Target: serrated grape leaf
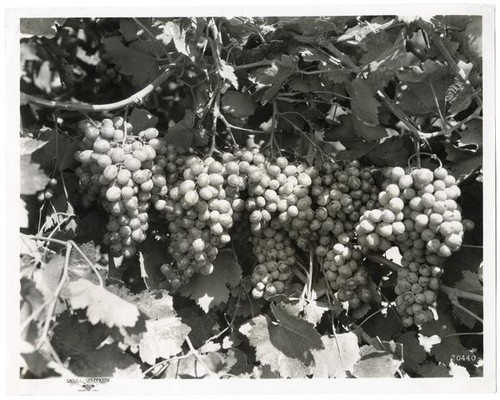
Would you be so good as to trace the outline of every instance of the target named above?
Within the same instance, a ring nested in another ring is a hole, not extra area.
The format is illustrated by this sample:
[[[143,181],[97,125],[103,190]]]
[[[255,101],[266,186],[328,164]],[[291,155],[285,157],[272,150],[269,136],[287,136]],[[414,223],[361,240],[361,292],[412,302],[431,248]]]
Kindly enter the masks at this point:
[[[89,322],[93,324],[102,323],[110,327],[116,326],[119,327],[133,327],[137,322],[140,314],[136,305],[124,300],[102,287],[95,285],[89,281],[84,279],[80,279],[69,283],[70,301],[72,309],[85,309]]]
[[[96,350],[109,335],[111,331],[107,326],[100,324],[93,325],[84,319],[75,314],[70,314],[67,310],[57,316],[52,338],[51,342],[58,355],[63,359],[70,358],[77,358],[84,357],[88,354]]]
[[[151,127],[155,127],[158,122],[158,118],[145,109],[134,108],[132,112],[129,117],[129,121],[132,125],[134,129],[134,132],[138,133],[146,129]]]
[[[248,357],[246,353],[241,350],[236,348],[229,349],[225,358],[225,363],[226,365],[225,370],[227,370],[229,374],[240,376],[251,372],[251,365],[248,361]]]
[[[355,364],[360,358],[360,350],[358,344],[358,337],[352,332],[338,334],[333,337],[323,336],[321,338],[325,349],[312,351],[315,361],[314,378],[346,378],[346,371],[352,372]]]
[[[20,163],[20,171],[21,177],[20,194],[25,195],[31,195],[35,194],[39,191],[44,190],[48,183],[49,183],[50,179],[40,167],[40,164],[31,161],[31,157],[29,155],[21,156]]]
[[[223,113],[226,113],[236,118],[245,118],[250,116],[254,114],[256,107],[254,102],[249,94],[230,90],[223,95],[221,99],[221,109]]]
[[[448,87],[452,80],[448,75],[437,76],[433,75],[431,80],[418,82],[414,83],[410,82],[400,85],[397,103],[402,110],[409,115],[438,115],[437,104],[440,109],[443,113],[446,106],[446,94]]]
[[[472,170],[482,165],[483,159],[481,150],[475,151],[464,148],[459,147],[451,143],[444,143],[444,147],[447,154],[447,160],[451,162],[449,170],[455,177],[460,177],[461,175],[465,175],[469,174]]]
[[[186,31],[180,22],[169,21],[164,24],[159,26],[164,32],[156,36],[156,39],[160,40],[166,45],[173,41],[177,51],[191,58],[191,50],[186,39]]]
[[[251,377],[255,379],[270,379],[281,378],[280,374],[276,371],[273,371],[269,365],[259,365],[254,367],[252,370]]]
[[[386,86],[386,84],[396,76],[396,72],[409,64],[410,59],[406,51],[405,42],[402,33],[398,34],[395,39],[385,31],[378,33],[371,33],[365,38],[361,44],[366,52],[361,58],[361,63],[366,65],[372,80],[375,86],[380,89]]]
[[[283,330],[280,325],[274,324],[267,315],[261,315],[254,318],[240,327],[239,331],[249,339],[250,343],[256,350],[256,359],[263,367],[268,366],[273,373],[277,373],[284,378],[305,378],[312,370],[312,354],[309,352],[308,362],[306,363],[299,359],[288,356],[282,351],[277,348],[271,339],[277,329]],[[282,346],[294,347],[295,334],[287,330],[281,336],[289,335],[291,337],[285,343],[281,343]],[[307,349],[302,350],[311,352],[311,348],[307,345]],[[291,352],[296,353],[298,349],[295,349]],[[315,332],[318,337],[319,339],[319,334]]]
[[[369,125],[365,123],[360,120],[354,115],[352,117],[353,128],[356,133],[358,137],[369,142],[372,142],[383,138],[389,135],[388,134],[387,130],[381,126],[377,125],[373,126],[374,125]]]
[[[378,107],[380,104],[376,98],[374,92],[367,82],[368,81],[358,78],[346,85],[346,87],[351,99],[351,110],[353,114],[361,120],[368,124],[375,125],[379,124],[378,115]]]
[[[364,154],[367,160],[372,164],[379,167],[386,166],[401,166],[403,167],[407,165],[408,158],[413,154],[413,143],[408,135],[389,137],[382,140],[376,147],[370,146]]]
[[[412,65],[405,68],[401,71],[397,71],[397,76],[399,80],[413,83],[432,80],[437,78],[435,77],[442,75],[446,73],[446,66],[438,61],[426,60],[419,65]]]
[[[319,302],[313,300],[306,304],[303,309],[304,315],[305,320],[315,326],[321,321],[323,314],[329,310],[329,308],[325,303]]]
[[[470,22],[468,22],[464,30],[456,34],[456,38],[460,41],[461,50],[468,58],[474,61],[481,60],[483,51],[482,46],[482,16],[470,16]]]
[[[433,362],[429,361],[422,364],[417,368],[416,372],[423,377],[432,378],[447,377],[451,377],[450,373],[449,368],[442,364],[441,363],[437,364]]]
[[[109,57],[111,63],[115,64],[121,73],[132,78],[132,84],[137,88],[143,88],[153,80],[159,73],[160,68],[157,60],[153,57],[142,53],[124,45],[119,36],[112,36],[103,39],[103,43],[106,55]]]
[[[182,322],[191,328],[190,339],[196,349],[201,346],[211,337],[217,332],[218,320],[216,313],[212,312],[206,313],[198,307],[195,307],[193,302],[189,300],[189,304],[183,307],[177,306],[175,307],[177,314],[182,320]]]
[[[242,270],[237,261],[233,250],[229,249],[221,249],[213,263],[214,269],[210,275],[198,275],[192,278],[189,283],[181,287],[179,291],[184,297],[188,297],[192,299],[207,313],[211,308],[225,302],[229,299],[230,291],[228,286],[234,287],[240,282],[242,274]]]
[[[219,74],[222,79],[226,79],[237,91],[238,89],[238,80],[234,72],[234,68],[223,60],[221,58],[220,63],[219,70]]]
[[[75,152],[79,150],[77,141],[60,132],[50,129],[42,129],[39,133],[37,139],[42,141],[46,141],[48,143],[33,153],[32,156],[33,161],[37,162],[48,171],[52,170],[57,162],[57,168],[62,171],[69,168],[73,168],[77,166],[77,162],[74,156]]]
[[[111,377],[119,379],[138,379],[143,377],[140,365],[134,357],[124,352],[115,344],[108,344],[97,349],[90,353],[85,357],[79,357],[71,360],[69,365],[72,372],[78,376],[91,377]]]
[[[55,27],[56,24],[62,26],[66,20],[66,18],[20,18],[20,30],[21,34],[38,36],[42,36],[48,38],[48,39],[52,38],[56,35],[57,31]]]
[[[365,345],[360,348],[360,358],[353,367],[353,375],[359,378],[392,378],[398,370],[402,362],[402,359],[396,359],[394,355],[386,351],[377,349],[371,345]]]
[[[459,144],[464,146],[471,147],[475,145],[478,150],[482,150],[483,136],[483,131],[482,120],[475,119],[467,123],[466,129],[459,134],[460,136]]]
[[[462,270],[463,279],[455,283],[455,287],[462,290],[473,293],[479,294],[483,294],[483,286],[479,278],[478,274],[467,270]]]
[[[271,87],[265,91],[260,101],[264,104],[275,97],[285,83],[292,75],[298,71],[298,57],[294,56],[282,55],[280,60],[274,60],[272,65],[269,67],[260,69],[255,72],[254,75],[257,82],[263,85],[271,85]]]
[[[193,139],[195,134],[195,129],[193,128],[194,118],[194,113],[190,110],[186,110],[183,119],[175,124],[175,125],[169,128],[166,135],[166,139],[168,143],[173,145],[182,152],[188,150],[193,143]]]
[[[181,347],[192,328],[182,323],[181,319],[177,317],[173,305],[172,297],[163,290],[156,290],[152,291],[146,290],[131,298],[142,313],[144,313],[148,318],[145,323],[146,329],[139,343],[139,354],[142,361],[152,365],[158,357],[167,358],[180,352]]]
[[[395,340],[403,345],[403,359],[404,361],[403,366],[406,371],[415,371],[419,366],[422,363],[426,360],[427,354],[425,350],[421,345],[417,336],[416,332],[412,331],[413,332],[407,332],[401,335]]]
[[[47,144],[47,141],[45,141],[34,139],[27,137],[21,137],[20,140],[20,155],[22,156],[31,154],[42,147]]]
[[[459,337],[453,335],[456,333],[454,317],[450,313],[451,306],[447,297],[440,295],[438,296],[437,309],[438,319],[426,323],[421,326],[420,333],[428,337],[435,335],[441,337],[441,342],[432,346],[430,354],[434,356],[436,360],[448,366],[451,360],[451,356],[460,354],[465,356],[474,354],[470,350],[464,347],[460,341]],[[471,363],[465,359],[460,359],[455,362],[464,366],[471,365]]]
[[[372,337],[377,336],[384,340],[390,340],[395,338],[399,333],[403,331],[403,328],[399,317],[394,310],[388,309],[386,314],[381,312],[376,314],[363,323],[363,329],[368,335]]]

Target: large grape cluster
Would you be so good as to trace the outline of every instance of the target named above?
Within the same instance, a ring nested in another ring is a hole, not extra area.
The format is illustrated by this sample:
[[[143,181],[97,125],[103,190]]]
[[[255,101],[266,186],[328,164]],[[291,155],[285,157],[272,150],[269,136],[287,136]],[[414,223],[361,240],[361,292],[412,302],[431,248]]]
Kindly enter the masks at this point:
[[[157,155],[165,150],[165,144],[157,139],[158,131],[153,127],[141,132],[136,136],[132,135],[133,126],[119,117],[112,119],[104,119],[100,122],[82,121],[78,126],[84,135],[81,145],[81,150],[76,153],[76,159],[82,163],[76,171],[80,184],[83,205],[88,206],[99,199],[102,206],[110,215],[107,227],[108,232],[104,235],[104,243],[108,245],[112,255],[130,257],[136,252],[136,245],[145,240],[148,226],[150,203],[152,196],[165,196],[167,191],[165,178],[161,168],[154,168]]]
[[[373,209],[376,205],[378,191],[371,172],[368,168],[361,168],[360,163],[356,161],[340,163],[340,162],[327,161],[322,164],[321,173],[314,177],[311,192],[316,206],[315,211],[315,216],[310,228],[315,232],[319,245],[316,249],[317,255],[321,257],[326,253],[328,247],[334,243],[339,242],[343,244],[349,243],[354,237],[355,226],[362,214],[367,210]]]
[[[242,160],[249,164],[245,170],[248,181],[248,192],[249,196],[246,202],[246,208],[250,213],[251,231],[259,235],[275,216],[283,228],[286,229],[291,239],[296,240],[298,246],[305,250],[309,248],[310,234],[310,223],[314,217],[314,212],[312,208],[312,199],[309,195],[309,189],[312,184],[312,177],[317,175],[317,171],[313,168],[301,163],[297,165],[292,164],[284,157],[280,157],[269,163],[258,148],[242,152]]]
[[[321,267],[323,271],[329,287],[336,295],[338,299],[343,302],[348,301],[350,308],[355,309],[360,307],[363,302],[368,303],[371,299],[371,294],[368,288],[368,272],[360,265],[363,258],[363,254],[360,250],[353,246],[336,243],[327,252],[320,262]]]
[[[253,250],[257,260],[257,264],[255,267],[251,276],[251,281],[254,286],[252,292],[253,298],[267,298],[284,292],[287,283],[292,276],[291,269],[295,264],[296,260],[295,255],[295,248],[286,231],[269,226],[263,229],[262,236],[252,236],[251,240],[253,245]],[[280,225],[275,218],[270,225]]]
[[[167,152],[167,182],[172,182],[164,208],[170,236],[169,251],[175,263],[168,268],[162,269],[174,289],[188,282],[194,274],[199,273],[207,275],[213,272],[213,262],[218,253],[218,248],[225,246],[231,239],[229,231],[233,225],[234,217],[245,208],[245,202],[240,197],[240,191],[245,190],[245,181],[240,175],[239,162],[235,160],[233,155],[229,153],[224,154],[220,162],[211,157],[203,159],[191,154],[185,155],[176,155],[177,159],[172,158],[176,151],[169,148]],[[175,166],[179,171],[169,170],[169,165]],[[182,157],[182,161],[176,160]]]
[[[420,325],[426,322],[433,320],[433,314],[429,307],[433,305],[437,298],[436,293],[440,286],[440,277],[442,274],[442,267],[425,264],[419,264],[411,260],[407,266],[398,270],[397,281],[394,292],[398,295],[395,301],[397,311],[402,317],[402,322],[404,326],[408,327],[414,324]]]
[[[378,200],[380,207],[364,212],[356,228],[359,243],[364,249],[384,251],[395,245],[400,248],[405,265],[412,261],[434,265],[439,265],[443,260],[461,247],[464,231],[464,226],[459,208],[456,200],[460,195],[460,190],[456,183],[455,178],[443,168],[438,168],[433,171],[425,168],[416,169],[406,174],[402,167],[385,168],[384,175],[386,179],[382,186],[384,190],[379,193]]]

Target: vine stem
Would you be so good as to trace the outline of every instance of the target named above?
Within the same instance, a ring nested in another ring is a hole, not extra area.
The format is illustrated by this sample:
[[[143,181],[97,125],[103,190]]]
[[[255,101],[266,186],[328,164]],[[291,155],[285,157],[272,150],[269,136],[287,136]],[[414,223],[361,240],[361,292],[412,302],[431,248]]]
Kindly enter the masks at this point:
[[[166,69],[156,78],[144,88],[127,98],[114,103],[100,104],[92,104],[80,102],[64,102],[42,99],[35,96],[24,93],[21,93],[21,103],[29,103],[44,107],[75,111],[88,112],[98,112],[111,111],[123,108],[127,106],[142,103],[145,97],[155,90],[160,85],[167,80],[171,73],[172,68],[176,67],[181,58],[180,57],[172,63],[168,65]]]
[[[457,288],[453,288],[446,285],[441,285],[439,290],[447,295],[451,298],[455,297],[460,298],[471,300],[479,302],[483,302],[483,296],[478,294],[465,291]],[[371,260],[378,263],[383,264],[393,271],[396,272],[403,268],[403,267],[392,261],[387,259],[381,255],[370,254],[365,256]]]
[[[70,257],[72,248],[72,244],[68,243],[66,248],[66,252],[63,267],[63,272],[59,283],[54,292],[53,299],[49,306],[49,311],[46,316],[42,333],[36,347],[38,349],[40,349],[42,345],[47,338],[49,330],[50,324],[57,302],[58,297],[68,277],[69,265]]]

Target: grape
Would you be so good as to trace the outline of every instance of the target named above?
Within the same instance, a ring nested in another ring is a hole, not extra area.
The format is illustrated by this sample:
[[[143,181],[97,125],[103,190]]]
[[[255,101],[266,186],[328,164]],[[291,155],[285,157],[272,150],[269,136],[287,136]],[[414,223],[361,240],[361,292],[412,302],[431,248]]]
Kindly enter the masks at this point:
[[[157,137],[151,129],[148,134],[139,133],[138,138],[131,135],[124,142],[124,132],[119,128],[126,128],[128,134],[132,134],[133,127],[121,117],[112,119],[104,119],[100,122],[83,121],[77,125],[86,137],[81,143],[82,151],[77,154],[77,158],[82,164],[77,171],[83,206],[89,206],[98,200],[103,209],[109,214],[108,231],[104,236],[103,243],[109,246],[111,256],[132,257],[136,251],[137,245],[145,241],[148,228],[150,202],[158,210],[165,209],[156,205],[156,201],[163,200],[168,192],[164,170],[166,147],[165,143]],[[155,180],[152,179],[152,169],[156,171]]]

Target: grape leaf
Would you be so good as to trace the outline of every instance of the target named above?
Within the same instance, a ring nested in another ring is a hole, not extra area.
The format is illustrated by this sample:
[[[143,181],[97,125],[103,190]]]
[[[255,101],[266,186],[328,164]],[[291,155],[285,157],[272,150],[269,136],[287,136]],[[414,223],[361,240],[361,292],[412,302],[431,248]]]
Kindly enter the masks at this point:
[[[394,355],[384,350],[379,350],[371,345],[365,345],[360,348],[360,354],[361,358],[354,364],[353,375],[359,378],[392,378],[398,370],[402,362],[402,359],[396,359]]]
[[[381,103],[377,100],[373,91],[365,80],[358,78],[346,85],[347,89],[351,98],[351,109],[352,113],[367,124],[376,125],[379,123],[378,116],[378,107]]]
[[[47,144],[47,141],[45,141],[34,139],[27,137],[21,137],[20,140],[20,155],[22,156],[31,154],[42,147]]]
[[[21,34],[39,36],[45,37],[49,39],[54,37],[57,32],[55,25],[62,26],[66,20],[66,18],[20,18],[20,30]]]
[[[97,349],[83,357],[79,357],[71,360],[70,364],[70,368],[77,376],[92,377],[112,377],[120,379],[142,378],[143,376],[140,365],[134,357],[124,352],[115,344],[108,344]]]
[[[375,86],[380,89],[384,88],[390,80],[396,76],[396,71],[408,65],[409,58],[405,46],[405,42],[402,33],[397,35],[395,39],[385,31],[376,34],[372,33],[365,38],[361,44],[364,48],[366,52],[361,58],[361,63],[367,66],[370,78]]]
[[[155,127],[158,122],[158,118],[145,109],[134,108],[132,112],[129,117],[129,122],[133,125],[134,132],[138,133],[146,129],[151,127]]]
[[[156,36],[157,39],[162,41],[166,45],[173,41],[177,51],[191,58],[191,50],[186,39],[186,30],[181,26],[181,22],[168,21],[163,25],[159,26],[164,32]]]
[[[194,136],[196,131],[193,127],[194,119],[194,113],[190,110],[186,110],[185,113],[184,118],[173,126],[169,128],[166,135],[166,139],[168,143],[173,145],[177,148],[182,152],[185,151],[192,145]]]
[[[416,372],[423,377],[433,378],[446,377],[451,377],[450,373],[449,368],[442,364],[441,363],[437,364],[431,361],[422,364],[417,368]]]
[[[419,65],[412,65],[405,68],[401,71],[397,71],[397,76],[399,80],[409,82],[415,83],[425,81],[429,81],[437,77],[446,73],[446,66],[438,61],[426,60]]]
[[[413,145],[409,135],[402,135],[400,136],[389,137],[384,139],[375,147],[370,146],[364,155],[368,161],[370,163],[376,166],[399,166],[406,167],[408,159],[413,153]]]
[[[312,350],[324,348],[320,335],[314,328],[312,324],[291,316],[287,312],[271,303],[271,309],[278,322],[274,322],[266,315],[261,315],[254,318],[240,327],[240,332],[248,338],[252,346],[256,348],[256,358],[262,365],[269,365],[272,371],[278,371],[282,377],[290,378],[304,377],[310,373],[313,363]]]
[[[237,91],[238,89],[238,80],[234,72],[234,68],[223,60],[221,58],[220,63],[219,70],[219,74],[222,79],[226,79]]]
[[[123,75],[132,77],[132,84],[137,88],[143,88],[155,78],[156,78],[159,72],[159,65],[157,60],[153,57],[140,52],[124,45],[119,36],[113,36],[102,39],[106,55],[109,57],[111,63],[115,64]]]
[[[77,162],[74,156],[75,152],[80,149],[78,147],[78,142],[64,134],[51,129],[42,129],[39,133],[37,139],[48,143],[33,153],[32,156],[33,161],[38,163],[48,171],[53,169],[56,164],[59,170],[64,170],[69,168],[73,168],[77,166]]]
[[[461,50],[469,59],[476,62],[481,60],[483,51],[482,44],[482,16],[470,16],[469,22],[467,24],[464,30],[458,33],[455,37],[460,42]]]
[[[388,136],[387,130],[382,127],[377,125],[375,126],[367,124],[359,120],[356,116],[352,116],[352,121],[354,130],[357,136],[369,142],[372,142],[383,138]]]
[[[187,325],[183,324],[174,311],[172,297],[166,293],[166,291],[157,290],[153,291],[144,291],[132,298],[134,302],[142,313],[149,317],[146,321],[146,330],[143,334],[139,344],[139,354],[142,361],[152,365],[158,357],[167,358],[180,352],[183,343],[191,330]]]
[[[401,335],[395,340],[403,345],[403,356],[404,361],[403,366],[406,370],[415,371],[419,366],[422,363],[426,360],[427,354],[425,350],[421,345],[417,336],[416,332],[407,332]]]
[[[446,92],[451,79],[447,76],[437,77],[434,74],[432,81],[423,81],[414,83],[410,82],[400,86],[400,89],[398,97],[398,105],[404,112],[410,115],[438,115],[437,105],[439,105],[440,110],[444,112],[446,105]]]
[[[53,335],[51,342],[58,354],[62,359],[73,358],[81,358],[95,351],[108,336],[111,330],[106,326],[102,324],[98,324],[94,325],[85,320],[80,318],[78,314],[70,314],[67,310],[56,317],[56,324],[53,330]]]
[[[376,314],[363,323],[363,329],[368,335],[372,336],[377,336],[384,340],[390,340],[395,338],[403,329],[399,316],[396,314],[395,310],[388,309],[386,314],[381,312]]]
[[[39,378],[45,377],[51,370],[49,362],[39,350],[36,350],[34,346],[27,342],[21,340],[21,349],[20,354],[30,372],[34,375]]]
[[[26,156],[21,156],[20,165],[21,180],[20,193],[23,195],[31,195],[35,194],[39,191],[45,189],[50,180],[50,179],[41,168],[39,164],[31,161],[31,157],[28,155],[24,155]]]
[[[208,339],[216,333],[216,327],[218,326],[217,315],[213,312],[206,313],[198,307],[193,306],[195,302],[189,301],[187,305],[183,307],[176,305],[175,307],[177,314],[182,320],[182,322],[191,328],[190,339],[193,344],[193,346],[197,348],[203,345],[206,341]]]
[[[463,279],[455,283],[455,287],[462,290],[473,293],[479,294],[483,294],[483,285],[479,279],[478,274],[467,270],[462,270]]]
[[[466,129],[460,133],[459,146],[467,146],[467,149],[471,147],[476,146],[476,150],[482,150],[482,146],[483,130],[482,121],[475,119],[467,123]]]
[[[97,286],[85,279],[78,279],[80,280],[70,282],[68,286],[70,294],[70,304],[73,309],[80,309],[85,308],[89,322],[93,324],[103,323],[110,327],[116,326],[119,327],[131,327],[135,326],[140,314],[137,306],[124,300],[102,287]]]
[[[281,88],[288,80],[292,75],[298,71],[298,57],[286,55],[282,55],[280,60],[274,60],[272,65],[269,67],[257,70],[254,75],[257,82],[263,85],[271,85],[271,87],[265,91],[260,101],[264,104],[277,95]]]
[[[346,371],[352,372],[355,364],[360,358],[360,351],[356,334],[350,332],[342,334],[338,334],[333,337],[323,336],[321,338],[325,349],[312,351],[315,361],[314,378],[346,378]]]
[[[235,91],[228,91],[221,97],[221,108],[222,112],[226,113],[236,118],[245,118],[250,116],[254,114],[256,108],[254,102],[249,94]]]
[[[213,263],[214,269],[210,275],[198,275],[192,278],[189,283],[181,287],[179,291],[184,297],[188,297],[196,301],[199,306],[207,313],[213,307],[226,302],[229,298],[230,291],[227,285],[234,287],[240,282],[242,272],[241,267],[237,261],[233,250],[229,249],[221,249]]]
[[[368,36],[368,35],[373,34],[373,31],[380,26],[388,21],[388,19],[383,17],[378,17],[373,19],[368,23],[358,23],[352,27],[347,29],[344,34],[339,36],[336,41],[340,43],[345,41],[352,40],[355,42],[360,42]]]

